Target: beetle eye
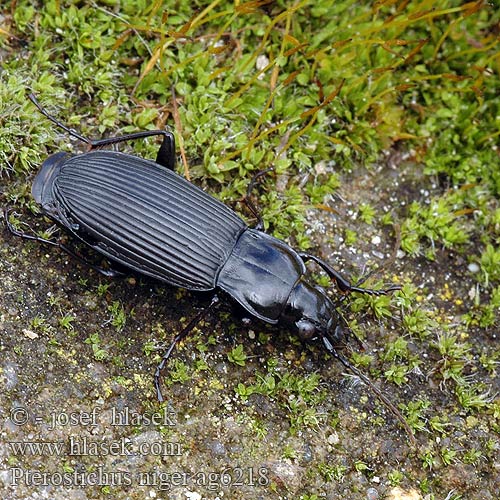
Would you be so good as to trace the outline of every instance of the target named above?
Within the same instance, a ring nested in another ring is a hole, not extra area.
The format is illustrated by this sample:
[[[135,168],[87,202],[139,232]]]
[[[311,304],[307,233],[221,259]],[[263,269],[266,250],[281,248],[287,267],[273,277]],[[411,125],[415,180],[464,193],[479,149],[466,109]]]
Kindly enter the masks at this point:
[[[303,339],[308,339],[312,338],[315,334],[316,332],[316,328],[314,324],[309,321],[305,320],[301,320],[296,323],[296,324],[298,331],[299,336]]]

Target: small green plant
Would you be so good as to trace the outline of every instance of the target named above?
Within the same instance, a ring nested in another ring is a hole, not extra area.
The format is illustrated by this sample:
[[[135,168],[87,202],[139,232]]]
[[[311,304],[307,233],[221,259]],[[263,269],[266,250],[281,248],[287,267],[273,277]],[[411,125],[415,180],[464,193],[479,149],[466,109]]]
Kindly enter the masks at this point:
[[[408,381],[407,372],[408,374],[408,369],[405,365],[400,363],[401,364],[392,364],[389,369],[384,372],[384,374],[387,380],[395,383],[400,386]]]
[[[245,353],[244,352],[244,347],[241,343],[239,345],[232,349],[229,353],[227,357],[230,362],[240,366],[245,366],[245,364],[247,357]]]
[[[334,193],[340,187],[340,180],[338,174],[332,171],[327,175],[321,175],[317,177],[313,183],[308,183],[306,187],[306,192],[309,197],[311,204],[320,205],[325,202],[325,198]]]
[[[438,335],[437,342],[430,344],[434,347],[437,348],[442,357],[438,365],[439,367],[439,371],[445,380],[451,379],[460,384],[463,383],[463,370],[467,363],[470,350],[470,345],[460,341],[457,334],[446,331]]]
[[[46,325],[46,318],[44,318],[40,316],[36,316],[32,319],[31,324],[32,328],[39,330],[44,330]]]
[[[99,284],[97,287],[97,295],[101,297],[102,296],[103,296],[107,293],[109,288],[111,285],[111,283],[107,283],[105,284]]]
[[[324,415],[319,414],[315,408],[304,408],[304,405],[296,400],[289,400],[289,408],[291,411],[290,422],[292,435],[294,434],[304,427],[316,429],[320,427],[320,425],[324,420]]]
[[[122,330],[126,323],[126,314],[122,304],[118,301],[113,301],[111,305],[108,306],[108,310],[111,314],[111,318],[110,320],[111,324],[115,327],[118,332]]]
[[[197,372],[200,371],[208,370],[209,368],[209,366],[205,360],[206,359],[197,359],[195,362],[195,369]]]
[[[425,411],[429,408],[431,404],[430,401],[422,399],[418,399],[410,402],[406,406],[400,405],[400,406],[403,411],[404,415],[409,426],[416,431],[421,431],[426,429],[427,419],[425,415]]]
[[[287,459],[292,460],[296,459],[298,455],[297,451],[291,446],[287,444],[287,445],[284,446],[282,454],[283,459]]]
[[[98,361],[102,361],[108,358],[108,353],[105,349],[101,347],[101,341],[100,337],[98,333],[94,333],[89,336],[84,342],[91,345],[94,357]]]
[[[367,224],[371,225],[373,222],[376,212],[374,208],[370,205],[364,203],[359,206],[359,212],[361,220]]]
[[[428,207],[414,201],[410,207],[410,217],[404,221],[401,229],[402,241],[402,249],[411,254],[424,253],[427,258],[434,260],[436,251],[435,243],[439,241],[447,248],[461,245],[468,241],[468,233],[464,226],[457,219],[457,208],[463,208],[464,201],[460,192],[432,200]],[[421,245],[423,240],[427,242],[426,246]]]
[[[444,417],[438,415],[431,417],[429,420],[429,427],[433,430],[440,433],[440,434],[445,435],[447,432],[447,428],[451,425],[450,423],[445,421],[445,417]]]
[[[52,295],[48,298],[48,302],[50,306],[54,306],[58,305],[61,301],[62,300],[61,297],[58,297],[54,295]]]
[[[73,328],[72,322],[77,318],[69,314],[68,314],[63,317],[59,319],[59,325],[63,328],[67,330],[73,330],[74,326]]]
[[[327,482],[335,481],[342,482],[344,478],[344,476],[348,469],[346,466],[338,464],[330,464],[322,463],[318,465],[318,469],[320,473]]]
[[[479,358],[480,362],[484,369],[485,369],[492,375],[494,375],[498,366],[500,363],[500,353],[498,352],[488,353],[490,352],[483,352]]]
[[[178,359],[173,359],[168,372],[168,378],[170,382],[177,383],[184,383],[190,380],[191,378],[189,371],[189,367],[185,363]]]
[[[264,422],[260,420],[254,419],[252,419],[250,425],[253,433],[257,439],[264,439],[266,436],[268,432]]]
[[[397,358],[406,359],[408,355],[408,342],[402,337],[398,337],[393,341],[386,344],[385,348],[385,352],[382,357],[384,361],[395,361]]]
[[[242,383],[238,383],[237,387],[236,387],[235,391],[238,395],[243,401],[246,401],[250,395],[254,393],[252,386],[246,386],[246,385]]]
[[[492,283],[498,283],[500,280],[500,246],[495,248],[492,244],[488,244],[485,249],[481,255],[480,260],[480,265],[482,273],[484,286],[487,287]]]
[[[373,356],[370,355],[365,353],[353,351],[351,354],[351,358],[353,362],[356,366],[367,367],[369,367],[371,362],[373,361]]]
[[[455,392],[458,400],[462,407],[468,410],[480,410],[489,407],[493,400],[490,390],[483,384],[460,384],[456,386]]]
[[[315,428],[326,420],[326,415],[319,412],[316,407],[324,398],[324,391],[319,389],[320,377],[316,374],[311,374],[305,377],[288,372],[281,374],[275,370],[275,364],[273,360],[269,365],[269,372],[265,374],[257,374],[257,381],[253,384],[245,384],[240,382],[235,389],[236,394],[244,401],[252,394],[261,394],[275,400],[277,404],[288,412],[292,434],[304,427]]]
[[[431,319],[428,312],[420,308],[405,313],[403,320],[403,325],[405,329],[411,336],[415,336],[420,339],[423,340],[429,337],[432,331],[437,326],[435,321]]]
[[[383,295],[379,296],[363,295],[365,296],[360,296],[351,302],[351,308],[353,312],[360,312],[367,306],[372,310],[376,317],[376,318],[381,319],[385,317],[391,317],[393,314],[391,310],[391,303],[392,299],[391,295]],[[379,287],[375,286],[374,288],[376,289]]]
[[[155,341],[151,340],[148,341],[143,344],[143,352],[144,352],[146,356],[150,356],[151,354],[152,353],[157,351],[157,345]]]
[[[356,461],[354,464],[355,469],[359,472],[364,472],[370,470],[370,468],[365,462],[361,461]]]
[[[344,240],[346,245],[349,246],[354,246],[358,240],[358,233],[355,231],[349,229],[345,229],[344,234]]]
[[[421,480],[419,484],[419,487],[423,494],[429,494],[429,493],[431,489],[431,483],[429,479],[427,478],[425,478]]]
[[[472,448],[465,451],[462,457],[462,461],[467,464],[471,464],[474,465],[478,463],[483,457],[481,450],[475,449],[476,448]]]
[[[445,465],[449,465],[457,460],[456,459],[457,454],[456,450],[446,448],[441,450],[441,459]]]
[[[388,481],[391,486],[397,486],[400,484],[404,477],[404,475],[401,471],[397,470],[392,470],[388,475]]]
[[[423,467],[428,469],[431,470],[437,465],[437,460],[435,456],[432,452],[432,451],[428,450],[421,455],[421,459]]]

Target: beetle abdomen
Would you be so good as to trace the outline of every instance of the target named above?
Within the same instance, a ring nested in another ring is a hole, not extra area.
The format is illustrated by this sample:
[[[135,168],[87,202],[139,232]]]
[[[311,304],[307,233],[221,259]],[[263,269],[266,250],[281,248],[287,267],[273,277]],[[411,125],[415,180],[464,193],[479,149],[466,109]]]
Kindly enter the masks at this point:
[[[230,254],[240,234],[248,227],[235,213],[223,204],[173,172],[153,162],[122,153],[107,151],[95,151],[69,158],[64,164],[54,181],[53,192],[55,204],[62,220],[85,241],[92,239],[92,246],[106,256],[139,272],[176,286],[194,290],[211,290],[215,288],[218,273]]]

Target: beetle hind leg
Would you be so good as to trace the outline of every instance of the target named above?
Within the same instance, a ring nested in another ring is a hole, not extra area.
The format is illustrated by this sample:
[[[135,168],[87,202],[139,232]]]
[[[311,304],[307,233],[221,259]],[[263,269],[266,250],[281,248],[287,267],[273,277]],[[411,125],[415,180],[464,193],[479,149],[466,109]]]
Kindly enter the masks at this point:
[[[87,139],[86,143],[90,145],[90,149],[97,149],[122,142],[130,141],[153,136],[162,135],[163,139],[155,162],[171,170],[174,170],[176,161],[175,150],[175,139],[173,134],[167,130],[151,130],[149,131],[143,131],[116,137],[96,140]]]
[[[34,94],[29,94],[28,97],[37,108],[40,112],[42,114],[58,127],[65,131],[71,136],[85,143],[90,144],[91,140],[79,134],[74,130],[68,127],[61,122],[53,116],[39,103]]]
[[[53,241],[42,237],[33,232],[33,234],[21,231],[15,227],[13,223],[10,221],[10,217],[11,209],[4,208],[3,213],[4,218],[8,231],[13,235],[20,238],[28,240],[35,241],[57,247],[64,246],[59,243]]]
[[[29,94],[29,98],[32,102],[42,114],[57,126],[65,131],[71,136],[89,145],[91,150],[123,142],[160,135],[164,137],[157,155],[156,162],[161,165],[171,170],[174,170],[176,161],[175,152],[175,137],[169,130],[151,130],[139,132],[111,138],[100,139],[96,140],[85,137],[65,125],[53,116],[39,103],[34,94]]]
[[[103,275],[109,277],[117,277],[122,276],[125,274],[115,269],[107,269],[94,265],[65,245],[61,243],[47,239],[37,235],[36,233],[32,234],[21,231],[12,224],[9,219],[10,210],[4,208],[4,217],[8,231],[13,235],[24,239],[34,241],[55,247],[63,251],[83,264],[93,269]]]

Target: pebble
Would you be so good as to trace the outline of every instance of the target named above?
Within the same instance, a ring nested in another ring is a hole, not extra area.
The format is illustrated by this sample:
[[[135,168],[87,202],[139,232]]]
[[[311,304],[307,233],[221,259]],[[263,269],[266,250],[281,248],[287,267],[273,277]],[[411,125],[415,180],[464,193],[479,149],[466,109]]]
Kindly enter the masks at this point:
[[[17,374],[18,368],[17,364],[7,361],[3,366],[4,388],[7,390],[12,390],[18,383],[18,378]]]
[[[340,440],[338,434],[336,433],[332,433],[334,434],[329,435],[327,439],[328,444],[333,445],[338,444]]]
[[[219,441],[212,441],[208,446],[213,456],[222,456],[226,455],[226,449],[224,445],[224,444]]]
[[[473,262],[468,265],[468,269],[471,273],[475,273],[479,272],[480,268],[480,267],[477,263]]]

